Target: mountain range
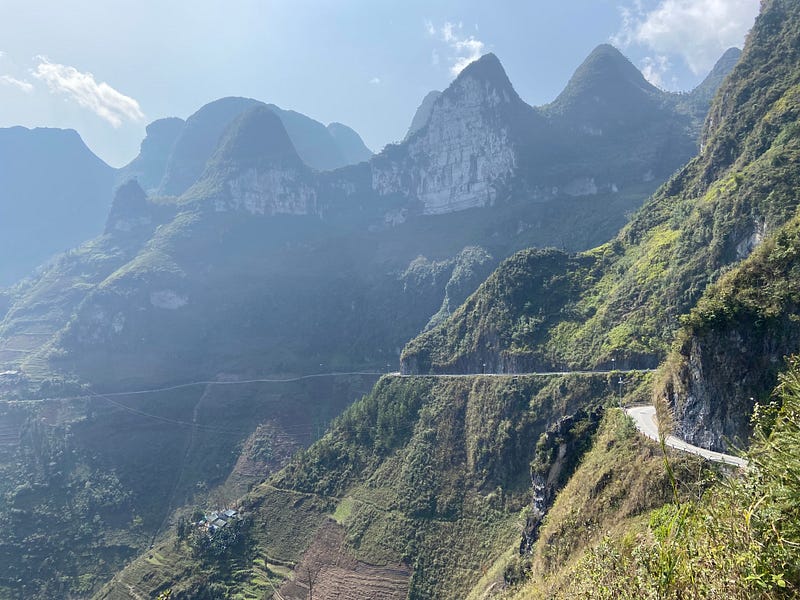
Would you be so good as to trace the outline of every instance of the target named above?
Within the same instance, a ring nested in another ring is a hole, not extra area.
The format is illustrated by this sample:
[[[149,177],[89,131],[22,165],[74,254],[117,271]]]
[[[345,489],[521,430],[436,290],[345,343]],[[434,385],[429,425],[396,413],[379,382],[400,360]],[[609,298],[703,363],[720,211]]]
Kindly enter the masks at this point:
[[[800,586],[798,563],[798,407],[800,390],[797,359],[784,360],[798,349],[797,307],[800,80],[800,7],[792,1],[766,1],[740,59],[716,95],[701,138],[702,152],[677,171],[610,241],[580,253],[528,248],[506,259],[458,309],[405,346],[401,360],[407,376],[387,376],[336,420],[322,438],[239,499],[239,507],[251,516],[246,527],[255,556],[239,549],[221,559],[203,554],[216,569],[205,578],[187,568],[197,544],[176,534],[157,547],[158,565],[141,556],[113,579],[98,597],[109,598],[126,588],[154,590],[170,587],[180,598],[219,593],[266,594],[271,597],[306,598],[309,594],[353,598],[368,594],[389,598],[685,597],[712,598],[795,597]],[[752,442],[746,470],[712,466],[688,454],[672,452],[640,436],[619,405],[654,401],[660,425],[701,446],[741,451]]]
[[[3,431],[19,443],[1,444],[7,539],[0,552],[24,577],[0,580],[0,588],[33,597],[93,594],[139,551],[153,545],[98,593],[101,598],[174,590],[177,597],[221,597],[237,593],[304,597],[312,585],[352,595],[363,585],[377,585],[387,597],[465,597],[496,562],[502,572],[520,544],[519,511],[546,512],[592,445],[594,432],[609,436],[604,408],[615,383],[607,376],[434,379],[427,373],[652,367],[670,356],[671,376],[656,385],[647,373],[631,374],[625,392],[640,400],[650,390],[675,409],[680,427],[712,445],[743,430],[740,413],[724,408],[720,419],[697,426],[710,396],[696,383],[695,356],[714,361],[689,341],[673,351],[678,316],[701,310],[682,327],[704,327],[705,288],[741,261],[767,260],[755,247],[783,227],[794,208],[787,190],[764,199],[758,190],[796,189],[791,177],[774,169],[793,164],[793,63],[767,50],[760,34],[723,84],[739,53],[731,50],[695,92],[677,95],[658,90],[615,48],[601,45],[585,60],[555,102],[535,109],[519,98],[496,56],[489,54],[467,67],[446,90],[426,95],[404,139],[372,157],[352,130],[248,99],[228,98],[207,105],[187,120],[169,119],[150,124],[140,155],[121,171],[102,234],[69,251],[0,296],[0,346]],[[197,503],[235,503],[249,515],[238,551],[221,559],[203,555],[169,525]],[[409,378],[386,377],[352,374],[338,382],[301,378],[331,372],[389,371],[399,363]],[[755,71],[782,81],[753,95]],[[524,546],[535,545],[538,520],[529,519]],[[656,492],[635,514],[660,506],[666,495]],[[775,372],[760,383],[757,394],[774,384]],[[290,460],[292,452],[318,438],[316,443]],[[689,401],[675,389],[697,389]]]
[[[0,262],[0,287],[9,286],[25,276],[52,256],[69,249],[101,233],[108,213],[115,187],[135,178],[145,190],[178,195],[196,180],[216,147],[223,132],[235,117],[247,108],[261,103],[255,100],[240,98],[224,98],[206,105],[186,120],[175,118],[161,119],[149,124],[138,156],[121,169],[113,169],[92,153],[73,130],[11,128],[0,130],[0,151],[3,186],[0,196],[2,219],[3,256],[11,257]],[[368,160],[373,154],[352,129],[337,122],[326,126],[302,114],[269,105],[270,110],[278,114],[303,160],[313,169],[328,170]]]
[[[663,179],[697,150],[696,132],[677,95],[657,91],[616,49],[602,45],[588,58],[553,105],[535,110],[518,97],[496,57],[488,55],[468,67],[433,103],[426,123],[403,143],[389,146],[370,161],[330,171],[314,170],[309,147],[324,155],[327,146],[307,143],[325,129],[301,116],[250,100],[229,98],[207,105],[183,124],[173,120],[154,124],[134,165],[164,165],[158,194],[141,204],[138,216],[119,206],[131,193],[126,187],[111,207],[112,216],[125,212],[129,219],[109,222],[105,235],[59,259],[44,275],[14,290],[0,333],[6,347],[41,350],[30,358],[97,384],[99,372],[116,382],[148,379],[152,382],[216,372],[225,365],[280,372],[303,372],[320,363],[370,367],[396,362],[398,349],[446,305],[454,307],[476,288],[486,268],[468,266],[461,274],[475,272],[471,285],[459,284],[460,296],[445,298],[445,288],[459,256],[479,256],[492,265],[521,247],[554,245],[576,251],[603,242]],[[585,108],[597,98],[613,109],[620,88],[636,104],[602,119]],[[300,305],[309,313],[309,331],[301,333],[293,315]],[[152,355],[152,364],[143,369],[142,354]],[[387,310],[400,315],[389,322],[383,316]],[[345,340],[350,350],[343,353],[335,345]],[[143,177],[153,183],[160,168]],[[167,356],[181,356],[177,366]],[[31,323],[37,346],[31,345]]]

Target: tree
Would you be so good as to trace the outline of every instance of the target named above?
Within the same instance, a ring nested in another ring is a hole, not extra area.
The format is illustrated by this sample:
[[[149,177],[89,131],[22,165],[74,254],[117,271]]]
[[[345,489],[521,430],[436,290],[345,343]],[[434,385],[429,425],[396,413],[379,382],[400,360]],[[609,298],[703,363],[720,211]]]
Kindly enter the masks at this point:
[[[308,587],[308,600],[313,600],[313,588],[319,578],[321,570],[321,565],[318,563],[307,562],[302,569],[302,573],[304,576],[304,580]]]

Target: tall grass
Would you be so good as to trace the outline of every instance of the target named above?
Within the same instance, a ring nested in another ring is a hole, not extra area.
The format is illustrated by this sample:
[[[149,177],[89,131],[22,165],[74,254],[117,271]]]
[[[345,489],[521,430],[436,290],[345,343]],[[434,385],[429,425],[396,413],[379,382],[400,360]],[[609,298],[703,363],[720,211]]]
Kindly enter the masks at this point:
[[[698,501],[672,503],[652,512],[648,526],[635,536],[608,537],[584,555],[564,596],[580,596],[591,590],[591,598],[647,598],[670,599],[701,598],[728,600],[759,598],[775,599],[796,598],[800,593],[800,360],[792,359],[775,392],[776,403],[755,410],[755,436],[749,453],[750,467],[745,471],[725,476]]]

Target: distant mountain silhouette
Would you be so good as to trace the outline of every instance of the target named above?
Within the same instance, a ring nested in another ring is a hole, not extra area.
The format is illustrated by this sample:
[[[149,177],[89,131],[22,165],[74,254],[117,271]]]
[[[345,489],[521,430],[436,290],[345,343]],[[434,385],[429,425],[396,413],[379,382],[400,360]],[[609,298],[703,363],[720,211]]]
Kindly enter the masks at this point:
[[[347,164],[356,164],[368,160],[373,156],[373,152],[367,147],[358,133],[351,128],[343,124],[334,121],[327,126],[328,131],[336,142]]]
[[[146,129],[146,136],[141,145],[139,155],[128,164],[120,169],[117,180],[120,184],[134,177],[145,191],[155,191],[159,186],[163,178],[166,165],[175,145],[185,126],[185,120],[172,116],[171,118],[160,119],[149,124]]]
[[[0,130],[0,258],[0,287],[11,284],[29,273],[53,254],[62,252],[102,232],[110,203],[115,170],[93,154],[74,130],[13,127]]]

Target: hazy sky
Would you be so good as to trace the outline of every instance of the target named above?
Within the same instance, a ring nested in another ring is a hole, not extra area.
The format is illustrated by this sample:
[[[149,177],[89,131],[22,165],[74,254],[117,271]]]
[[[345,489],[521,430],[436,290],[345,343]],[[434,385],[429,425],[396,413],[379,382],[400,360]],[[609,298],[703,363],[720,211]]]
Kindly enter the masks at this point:
[[[248,96],[302,112],[323,122],[339,121],[354,127],[374,151],[402,138],[423,95],[433,89],[444,89],[463,66],[482,53],[495,52],[522,98],[533,105],[549,102],[559,93],[576,67],[598,43],[613,42],[655,83],[666,89],[689,90],[701,80],[728,46],[741,46],[757,12],[760,0],[494,0],[195,0],[191,2],[163,0],[0,0],[0,126],[16,125],[76,128],[90,147],[106,161],[118,167],[135,156],[147,122],[166,116],[186,117],[210,100],[229,95]]]

